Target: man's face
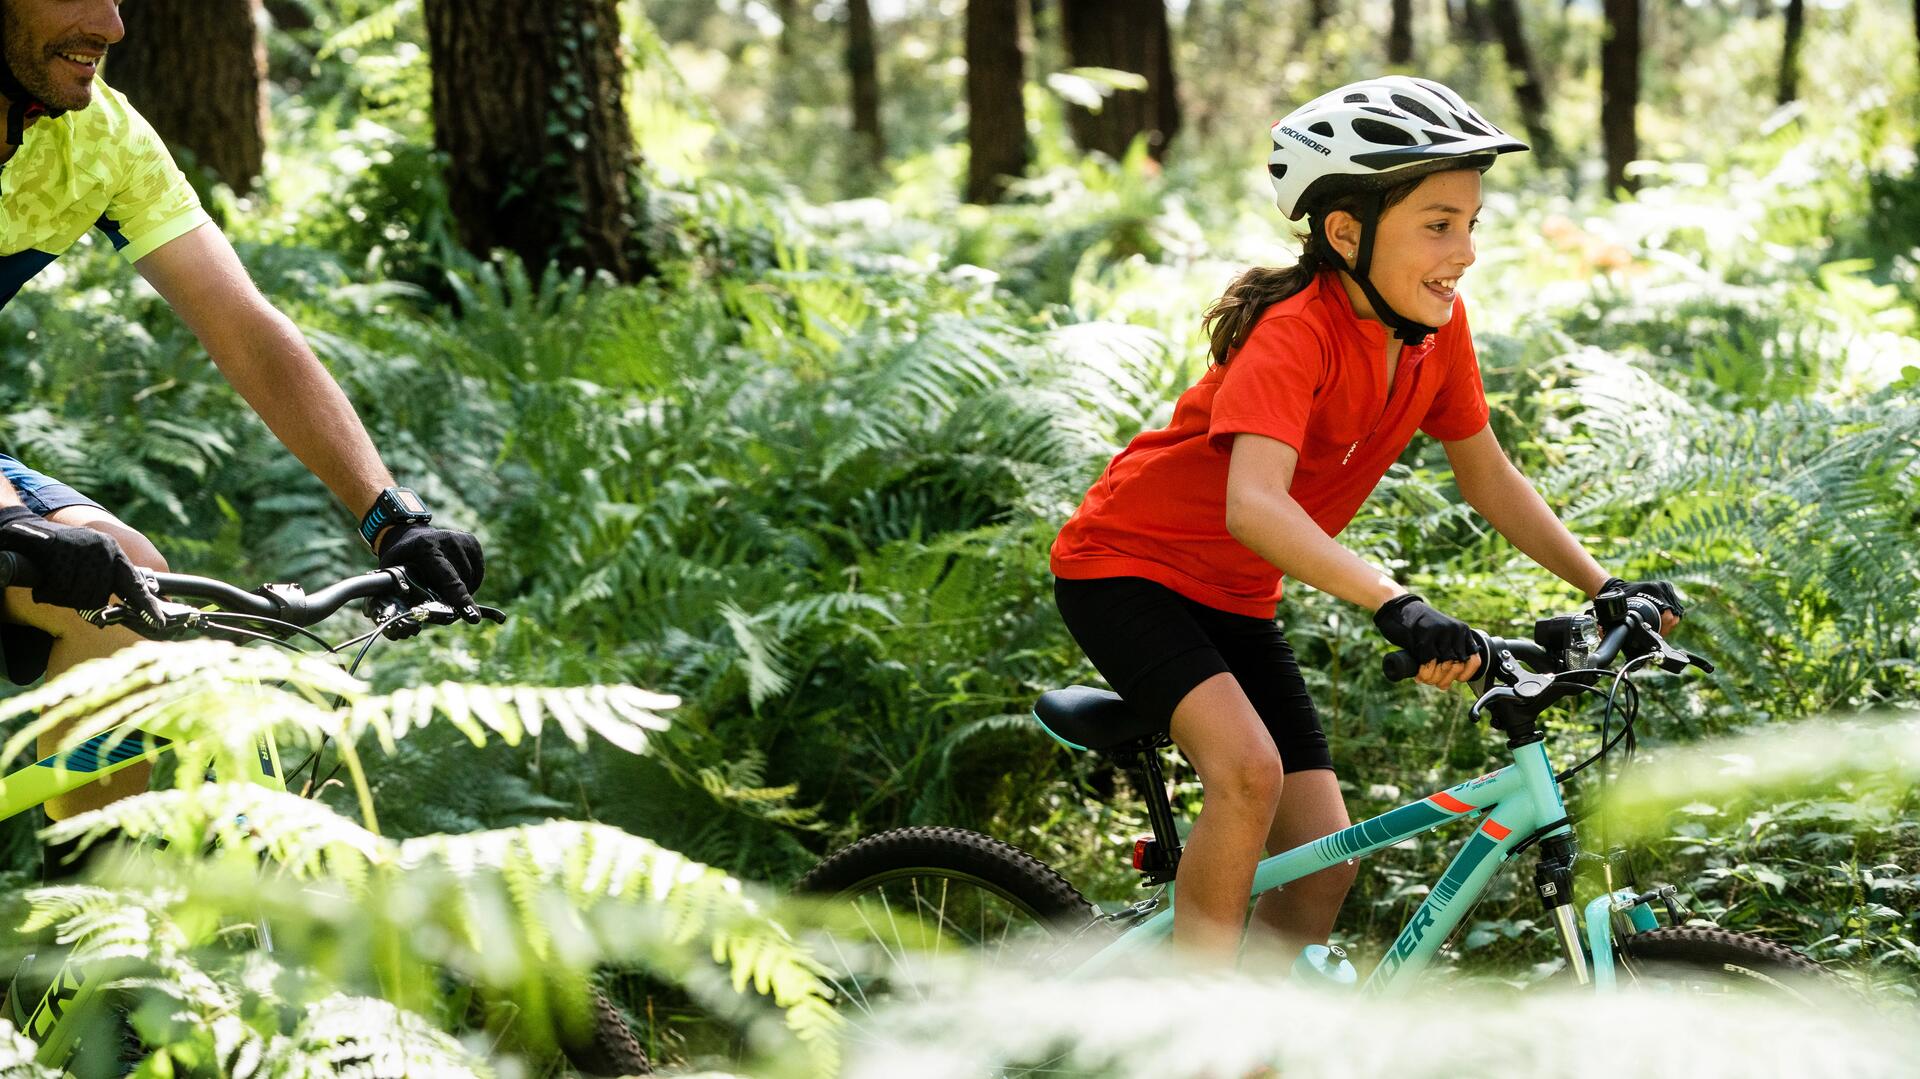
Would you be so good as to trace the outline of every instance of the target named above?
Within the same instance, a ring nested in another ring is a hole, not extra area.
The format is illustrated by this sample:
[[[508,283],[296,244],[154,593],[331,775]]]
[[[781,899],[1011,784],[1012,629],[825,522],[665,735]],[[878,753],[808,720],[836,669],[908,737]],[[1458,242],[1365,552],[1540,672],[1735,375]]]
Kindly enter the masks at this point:
[[[24,87],[52,107],[68,110],[84,109],[92,102],[95,77],[109,47],[122,39],[125,31],[118,12],[119,0],[7,0],[5,18],[5,59]]]

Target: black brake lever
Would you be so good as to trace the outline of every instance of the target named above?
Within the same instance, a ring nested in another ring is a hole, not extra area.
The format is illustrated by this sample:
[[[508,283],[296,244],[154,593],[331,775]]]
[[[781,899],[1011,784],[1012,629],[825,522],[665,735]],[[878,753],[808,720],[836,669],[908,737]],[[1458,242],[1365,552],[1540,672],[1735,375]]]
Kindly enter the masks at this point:
[[[143,637],[156,640],[166,640],[177,637],[181,632],[199,627],[204,614],[200,609],[181,603],[162,598],[155,600],[165,620],[161,626],[152,626],[126,606],[117,604],[82,615],[86,621],[98,628],[120,625],[126,626]]]

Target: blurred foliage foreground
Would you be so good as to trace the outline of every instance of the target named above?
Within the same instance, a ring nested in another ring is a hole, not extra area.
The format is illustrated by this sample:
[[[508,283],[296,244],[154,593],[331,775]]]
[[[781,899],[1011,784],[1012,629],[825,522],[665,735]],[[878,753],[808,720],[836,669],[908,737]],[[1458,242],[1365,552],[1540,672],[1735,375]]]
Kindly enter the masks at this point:
[[[247,791],[247,816],[284,814],[293,893],[238,886],[195,861],[113,887],[21,893],[36,926],[135,936],[209,1040],[197,1064],[248,1040],[261,1052],[302,1052],[298,1022],[340,1025],[346,1009],[427,1007],[428,967],[544,1000],[521,960],[470,947],[473,903],[573,913],[518,922],[529,955],[592,961],[608,938],[673,986],[661,1008],[758,989],[805,1067],[833,1066],[808,957],[733,879],[789,880],[831,846],[865,831],[916,821],[976,826],[1034,851],[1102,900],[1130,898],[1125,852],[1143,814],[1100,761],[1061,752],[1022,719],[1039,691],[1093,677],[1051,610],[1045,549],[1103,461],[1203,370],[1196,315],[1240,265],[1290,258],[1248,183],[1124,162],[1062,163],[991,211],[875,199],[821,206],[717,177],[648,192],[662,279],[629,289],[469,261],[394,222],[445,222],[424,155],[363,129],[336,135],[369,169],[341,194],[244,251],[263,286],[302,326],[353,396],[395,466],[448,520],[475,527],[489,549],[488,597],[513,613],[507,627],[426,641],[375,658],[374,685],[631,683],[685,699],[642,754],[582,748],[568,727],[477,733],[472,723],[431,723],[383,746],[381,728],[301,713],[363,760],[359,786],[295,808]],[[1663,759],[1688,742],[1920,699],[1920,427],[1912,136],[1894,105],[1866,105],[1840,120],[1789,119],[1726,168],[1656,174],[1633,205],[1493,193],[1469,291],[1496,430],[1516,461],[1613,571],[1674,577],[1690,599],[1684,643],[1720,664],[1715,677],[1647,685],[1642,754]],[[75,255],[0,314],[0,436],[17,454],[107,503],[155,538],[177,568],[242,580],[310,579],[359,567],[348,521],[220,382],[164,305],[103,256]],[[1839,769],[1791,787],[1687,799],[1641,830],[1638,876],[1680,883],[1693,911],[1795,943],[1898,1000],[1914,997],[1920,961],[1906,921],[1920,873],[1911,777]],[[1499,764],[1500,745],[1465,723],[1465,702],[1384,684],[1368,620],[1303,588],[1282,611],[1330,731],[1357,817]],[[1577,602],[1458,506],[1438,446],[1414,447],[1343,538],[1464,618],[1509,634]],[[1447,853],[1439,840],[1383,853],[1362,876],[1337,933],[1370,958],[1418,902]],[[237,896],[313,931],[300,968],[184,966]],[[1552,954],[1526,889],[1506,879],[1451,951],[1529,964]],[[243,792],[182,786],[115,814],[130,831],[217,826]],[[670,915],[599,933],[586,892],[664,901]],[[1564,713],[1551,746],[1564,759],[1595,746],[1595,716]],[[35,844],[25,819],[3,837],[11,884],[26,885]],[[709,979],[685,951],[709,947],[736,981]],[[425,910],[436,931],[382,953]],[[470,1049],[420,1033],[420,1053]],[[259,677],[338,678],[304,666]]]

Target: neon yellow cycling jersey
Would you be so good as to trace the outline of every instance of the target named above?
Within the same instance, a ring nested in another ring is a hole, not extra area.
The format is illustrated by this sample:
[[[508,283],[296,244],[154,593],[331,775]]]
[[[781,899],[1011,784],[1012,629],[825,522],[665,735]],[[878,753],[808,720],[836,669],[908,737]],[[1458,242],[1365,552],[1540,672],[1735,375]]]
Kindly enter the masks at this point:
[[[23,144],[0,169],[0,307],[10,301],[23,285],[94,228],[99,228],[129,262],[135,262],[211,220],[158,134],[119,93],[96,79],[94,101],[88,108],[41,120],[26,130]]]

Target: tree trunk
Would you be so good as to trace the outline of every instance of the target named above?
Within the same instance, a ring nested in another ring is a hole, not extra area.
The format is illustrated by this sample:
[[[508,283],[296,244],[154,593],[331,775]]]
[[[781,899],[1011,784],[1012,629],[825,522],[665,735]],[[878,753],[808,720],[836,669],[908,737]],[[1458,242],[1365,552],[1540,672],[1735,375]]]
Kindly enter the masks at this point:
[[[426,0],[424,11],[432,60],[432,94],[436,148],[446,155],[449,200],[466,248],[482,258],[501,247],[515,252],[535,274],[554,263],[633,281],[652,272],[638,241],[634,199],[635,152],[623,94],[625,70],[616,0]]]
[[[776,14],[780,22],[780,28],[776,42],[776,54],[783,60],[792,57],[795,32],[795,21],[798,16],[796,0],[776,0],[775,7]]]
[[[1640,77],[1640,0],[1604,0],[1604,12],[1607,25],[1601,51],[1602,106],[1601,122],[1606,161],[1606,178],[1609,192],[1633,191],[1638,185],[1625,174],[1626,165],[1638,157],[1636,118]]]
[[[1798,99],[1799,53],[1803,37],[1805,9],[1804,0],[1789,0],[1784,15],[1783,47],[1779,72],[1777,99],[1777,104],[1784,105]]]
[[[1535,154],[1545,168],[1557,164],[1557,154],[1548,120],[1548,105],[1544,86],[1522,30],[1522,15],[1517,0],[1491,0],[1492,23],[1497,30],[1508,69],[1513,80],[1516,99]]]
[[[1334,13],[1334,0],[1309,0],[1308,9],[1308,32],[1317,32],[1321,30]],[[1920,6],[1920,0],[1916,0],[1916,4]]]
[[[106,73],[190,169],[196,166],[243,193],[251,189],[262,173],[266,134],[266,47],[259,26],[261,0],[143,0],[122,12],[127,37],[111,49]]]
[[[971,203],[994,203],[1003,196],[1009,179],[1022,176],[1030,161],[1024,106],[1024,54],[1020,24],[1019,0],[967,0],[966,37],[969,162],[966,198]]]
[[[854,136],[863,144],[864,158],[876,171],[885,165],[885,143],[880,112],[880,91],[872,15],[868,0],[848,0],[848,31],[846,61],[850,77]]]
[[[1387,58],[1390,65],[1404,66],[1412,64],[1413,55],[1412,18],[1412,0],[1392,0],[1391,11],[1391,20],[1387,42]]]
[[[1140,74],[1147,80],[1147,90],[1115,90],[1097,113],[1077,106],[1068,106],[1069,125],[1078,144],[1085,150],[1102,152],[1118,160],[1136,136],[1146,133],[1149,155],[1159,161],[1181,126],[1170,34],[1163,0],[1061,0],[1062,29],[1069,66],[1108,68]]]
[[[1486,43],[1494,41],[1498,35],[1492,26],[1486,7],[1488,0],[1462,0],[1461,17],[1467,39],[1476,43]]]

